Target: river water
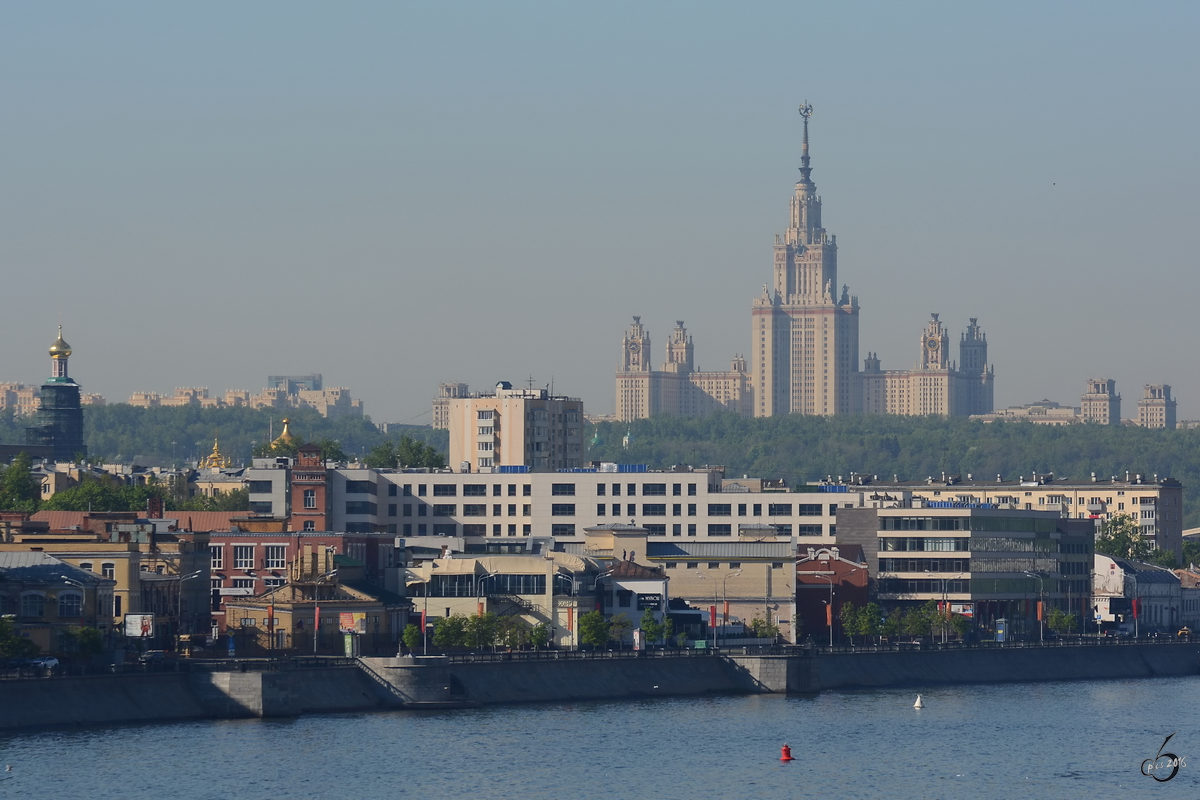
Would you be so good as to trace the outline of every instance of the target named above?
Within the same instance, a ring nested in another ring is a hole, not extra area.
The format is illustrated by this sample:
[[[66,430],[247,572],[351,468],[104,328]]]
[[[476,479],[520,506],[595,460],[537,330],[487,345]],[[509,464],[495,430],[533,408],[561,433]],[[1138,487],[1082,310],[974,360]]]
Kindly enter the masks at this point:
[[[530,705],[438,712],[399,712],[310,716],[281,721],[207,721],[32,733],[0,738],[0,762],[13,768],[0,774],[0,797],[243,798],[561,798],[1001,798],[1200,797],[1200,678],[940,687],[922,691],[925,709],[912,709],[916,691],[894,689],[826,692],[813,697],[735,696]],[[1161,784],[1139,773],[1141,761],[1155,756],[1166,735],[1178,730],[1166,750],[1184,758],[1175,779]],[[782,765],[778,759],[782,743],[790,744],[796,761]]]

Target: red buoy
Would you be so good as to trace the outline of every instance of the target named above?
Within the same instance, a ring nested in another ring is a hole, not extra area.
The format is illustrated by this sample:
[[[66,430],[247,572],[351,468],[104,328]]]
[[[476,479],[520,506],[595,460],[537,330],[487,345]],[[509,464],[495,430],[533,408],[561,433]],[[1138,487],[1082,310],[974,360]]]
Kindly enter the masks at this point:
[[[780,761],[787,762],[795,760],[792,756],[790,746],[786,744],[784,744],[781,749]]]

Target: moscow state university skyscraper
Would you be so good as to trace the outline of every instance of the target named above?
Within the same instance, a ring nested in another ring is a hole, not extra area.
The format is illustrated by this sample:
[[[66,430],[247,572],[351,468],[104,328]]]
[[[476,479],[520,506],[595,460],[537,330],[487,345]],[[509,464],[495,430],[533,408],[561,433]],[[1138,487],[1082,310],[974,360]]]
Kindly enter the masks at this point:
[[[777,236],[774,251],[774,287],[764,286],[761,296],[754,300],[752,310],[752,371],[754,378],[754,416],[768,416],[787,413],[826,415],[862,412],[860,373],[858,369],[858,300],[845,285],[837,287],[837,240],[822,227],[821,200],[811,179],[808,134],[808,122],[813,109],[807,103],[799,109],[804,121],[801,175],[791,199],[789,226],[782,237]]]

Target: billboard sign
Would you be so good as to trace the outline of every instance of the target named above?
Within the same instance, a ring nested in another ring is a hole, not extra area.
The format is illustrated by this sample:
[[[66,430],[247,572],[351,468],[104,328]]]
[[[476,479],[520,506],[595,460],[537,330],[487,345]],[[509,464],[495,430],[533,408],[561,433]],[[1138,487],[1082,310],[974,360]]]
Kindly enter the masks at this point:
[[[346,634],[358,633],[361,634],[366,633],[366,612],[342,612],[339,616],[339,628],[341,633]]]
[[[645,594],[639,593],[637,596],[637,607],[638,611],[647,609],[658,610],[662,607],[662,594]]]
[[[974,615],[974,603],[950,603],[950,613],[964,616],[972,619]]]
[[[154,616],[151,614],[126,614],[124,618],[125,622],[125,636],[135,638],[152,638],[154,635]]]

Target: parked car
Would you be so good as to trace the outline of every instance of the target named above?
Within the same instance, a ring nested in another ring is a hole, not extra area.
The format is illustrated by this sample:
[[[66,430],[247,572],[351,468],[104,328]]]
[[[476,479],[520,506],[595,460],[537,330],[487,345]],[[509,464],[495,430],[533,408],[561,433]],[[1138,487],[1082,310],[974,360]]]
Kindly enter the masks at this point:
[[[1177,637],[1181,639],[1190,640],[1193,636],[1191,629],[1185,626],[1178,631]]]
[[[138,657],[138,662],[147,667],[154,667],[161,666],[175,658],[173,654],[163,650],[147,650]]]

